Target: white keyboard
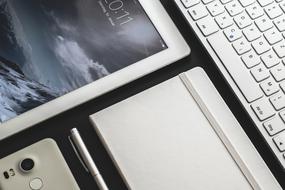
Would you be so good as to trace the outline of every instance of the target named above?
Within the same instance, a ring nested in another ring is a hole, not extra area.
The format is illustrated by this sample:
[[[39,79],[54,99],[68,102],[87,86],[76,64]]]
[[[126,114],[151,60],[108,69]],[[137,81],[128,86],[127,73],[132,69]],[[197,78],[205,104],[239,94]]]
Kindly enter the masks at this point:
[[[175,0],[178,6],[193,29],[228,81],[260,131],[279,160],[282,166],[285,168],[285,71],[285,0]]]

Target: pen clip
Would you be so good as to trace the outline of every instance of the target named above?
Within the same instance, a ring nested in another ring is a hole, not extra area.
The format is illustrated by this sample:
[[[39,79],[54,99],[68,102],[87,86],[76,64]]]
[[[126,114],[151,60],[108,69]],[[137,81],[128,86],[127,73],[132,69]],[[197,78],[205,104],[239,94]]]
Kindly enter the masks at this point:
[[[78,150],[71,137],[72,136],[68,136],[68,138],[75,153],[77,157],[86,171],[86,172],[90,173],[90,170],[89,172],[88,168],[82,158]]]

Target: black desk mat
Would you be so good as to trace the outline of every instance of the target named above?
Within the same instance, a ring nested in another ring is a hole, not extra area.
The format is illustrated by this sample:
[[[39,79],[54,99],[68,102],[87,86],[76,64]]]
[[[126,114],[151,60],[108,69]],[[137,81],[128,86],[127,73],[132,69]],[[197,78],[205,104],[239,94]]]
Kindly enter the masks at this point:
[[[177,9],[173,0],[160,0],[191,47],[192,51],[190,56],[156,72],[142,78],[111,92],[84,104],[37,125],[32,128],[11,137],[0,142],[0,158],[4,157],[29,145],[45,138],[53,138],[58,144],[79,185],[84,190],[94,190],[98,189],[93,179],[84,169],[74,153],[67,137],[71,128],[76,127],[79,129],[94,159],[111,190],[120,190],[127,189],[125,185],[103,146],[89,122],[88,116],[115,103],[116,103],[168,79],[173,77],[182,72],[198,66],[204,68],[218,90],[241,124],[268,165],[283,187],[285,187],[285,175],[284,171],[280,166],[267,145],[263,140],[261,135],[257,131],[253,123],[242,107],[240,103],[227,84],[215,65],[190,28],[185,21],[183,17]]]

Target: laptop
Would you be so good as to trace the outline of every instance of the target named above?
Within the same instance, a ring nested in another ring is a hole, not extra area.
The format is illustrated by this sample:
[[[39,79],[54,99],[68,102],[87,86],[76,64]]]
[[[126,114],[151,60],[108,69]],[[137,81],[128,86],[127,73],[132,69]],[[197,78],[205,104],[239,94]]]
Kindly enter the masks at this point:
[[[172,4],[177,5],[179,11],[198,38],[203,46],[217,66],[255,124],[256,134],[261,134],[271,150],[276,159],[275,162],[276,167],[280,167],[283,172],[281,171],[280,179],[284,178],[285,160],[285,82],[285,3],[284,0],[174,0]]]

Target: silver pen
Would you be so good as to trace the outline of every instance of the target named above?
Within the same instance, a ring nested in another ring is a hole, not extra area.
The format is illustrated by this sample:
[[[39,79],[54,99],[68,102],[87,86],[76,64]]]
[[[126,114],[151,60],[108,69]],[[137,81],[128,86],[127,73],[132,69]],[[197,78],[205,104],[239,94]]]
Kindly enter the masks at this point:
[[[79,131],[75,128],[74,127],[71,131],[70,139],[73,147],[78,155],[82,163],[87,171],[89,171],[93,177],[97,184],[100,190],[108,190],[108,188],[96,165],[93,160],[87,148],[80,135]]]

